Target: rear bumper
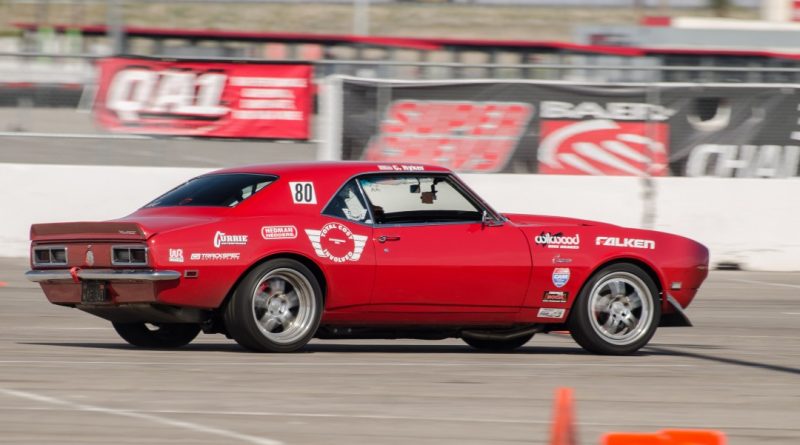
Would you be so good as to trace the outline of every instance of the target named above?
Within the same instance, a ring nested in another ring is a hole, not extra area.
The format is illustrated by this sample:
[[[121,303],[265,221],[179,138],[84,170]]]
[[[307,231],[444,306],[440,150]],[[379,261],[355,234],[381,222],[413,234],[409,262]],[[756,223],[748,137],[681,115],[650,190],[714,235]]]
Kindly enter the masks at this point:
[[[178,280],[181,276],[180,272],[168,270],[125,270],[103,269],[85,269],[77,270],[74,275],[68,270],[59,269],[61,270],[32,270],[25,273],[26,278],[30,281],[38,283],[52,281],[72,281],[76,278],[83,280],[114,281],[148,281],[146,282]]]

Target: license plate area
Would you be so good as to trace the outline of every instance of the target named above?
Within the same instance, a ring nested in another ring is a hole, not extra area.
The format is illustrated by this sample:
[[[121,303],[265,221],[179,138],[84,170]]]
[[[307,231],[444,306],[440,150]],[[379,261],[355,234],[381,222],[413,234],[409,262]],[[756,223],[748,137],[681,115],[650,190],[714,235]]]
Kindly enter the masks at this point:
[[[110,302],[109,294],[107,287],[107,283],[100,281],[82,281],[81,303],[105,303]]]

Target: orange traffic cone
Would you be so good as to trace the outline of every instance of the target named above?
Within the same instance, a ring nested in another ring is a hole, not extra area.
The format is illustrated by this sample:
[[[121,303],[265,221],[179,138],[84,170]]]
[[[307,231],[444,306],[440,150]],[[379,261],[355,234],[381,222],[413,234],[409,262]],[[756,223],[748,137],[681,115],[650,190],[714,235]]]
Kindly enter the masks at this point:
[[[575,425],[573,401],[571,388],[562,387],[557,389],[554,405],[554,413],[550,445],[577,445],[577,437]]]

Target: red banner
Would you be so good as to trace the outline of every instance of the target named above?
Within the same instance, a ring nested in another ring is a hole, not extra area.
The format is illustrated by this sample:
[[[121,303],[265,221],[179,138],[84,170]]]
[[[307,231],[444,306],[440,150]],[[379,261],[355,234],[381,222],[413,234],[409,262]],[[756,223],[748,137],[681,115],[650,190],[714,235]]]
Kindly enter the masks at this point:
[[[313,68],[307,64],[237,63],[223,62],[162,60],[139,58],[108,58],[99,62],[100,71],[99,88],[94,107],[94,115],[100,124],[111,131],[144,134],[209,137],[291,139],[309,139],[312,102],[311,77]]]

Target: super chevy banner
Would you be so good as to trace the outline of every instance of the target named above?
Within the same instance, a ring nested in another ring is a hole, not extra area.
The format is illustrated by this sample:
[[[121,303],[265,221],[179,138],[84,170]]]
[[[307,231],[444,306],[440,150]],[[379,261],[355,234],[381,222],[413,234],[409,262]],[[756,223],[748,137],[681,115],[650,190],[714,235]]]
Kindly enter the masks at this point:
[[[94,105],[94,116],[102,126],[114,132],[203,137],[293,139],[308,139],[310,134],[310,118],[312,107],[311,77],[313,68],[308,64],[244,63],[133,58],[106,58],[99,62],[100,73],[98,93]]]
[[[387,82],[342,78],[340,151],[343,158],[380,161],[434,163],[464,172],[491,172],[590,175],[762,177],[797,177],[800,160],[800,132],[797,88],[790,86],[704,85],[700,84],[610,85],[523,81]]]

